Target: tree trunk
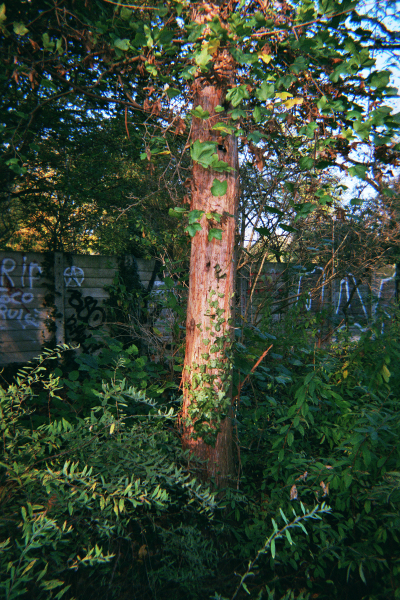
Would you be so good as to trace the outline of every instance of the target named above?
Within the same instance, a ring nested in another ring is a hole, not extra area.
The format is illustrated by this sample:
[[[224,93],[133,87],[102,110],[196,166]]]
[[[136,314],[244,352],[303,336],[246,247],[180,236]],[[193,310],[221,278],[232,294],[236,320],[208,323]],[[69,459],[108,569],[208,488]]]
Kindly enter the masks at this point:
[[[231,384],[231,370],[229,351],[232,342],[235,283],[235,238],[239,193],[237,138],[232,133],[221,137],[220,132],[211,129],[217,122],[229,122],[226,112],[215,113],[216,106],[225,106],[226,85],[212,82],[198,81],[194,91],[194,107],[199,105],[210,114],[208,119],[194,118],[192,126],[192,141],[213,141],[217,143],[218,158],[233,169],[229,172],[217,172],[210,168],[206,169],[194,162],[192,177],[192,199],[191,210],[205,211],[200,220],[201,228],[192,239],[186,337],[186,350],[183,377],[183,392],[184,398],[182,411],[183,443],[193,456],[205,462],[199,467],[203,479],[215,478],[217,486],[226,485],[233,472]],[[215,179],[227,182],[227,190],[224,196],[214,196],[210,190]],[[222,240],[208,238],[211,228],[222,228]],[[221,221],[210,218],[210,213],[219,213]]]

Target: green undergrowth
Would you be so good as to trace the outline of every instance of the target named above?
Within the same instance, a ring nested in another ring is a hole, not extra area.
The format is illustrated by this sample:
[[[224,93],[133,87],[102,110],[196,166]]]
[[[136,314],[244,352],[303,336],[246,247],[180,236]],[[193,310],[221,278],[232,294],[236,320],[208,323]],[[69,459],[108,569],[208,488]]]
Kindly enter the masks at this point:
[[[177,386],[163,365],[141,357],[136,346],[109,342],[97,355],[81,354],[68,363],[68,349],[60,347],[20,371],[13,383],[0,389],[2,442],[0,473],[0,596],[7,598],[45,599],[49,598],[118,600],[231,598],[380,600],[400,598],[400,453],[399,372],[400,345],[397,319],[370,327],[355,341],[345,332],[328,346],[318,348],[318,318],[296,308],[293,317],[277,323],[266,317],[257,328],[246,324],[238,332],[234,349],[233,392],[235,399],[234,427],[237,470],[229,488],[216,491],[194,479],[187,470],[187,457],[180,447]],[[255,369],[255,364],[272,343],[273,347]]]

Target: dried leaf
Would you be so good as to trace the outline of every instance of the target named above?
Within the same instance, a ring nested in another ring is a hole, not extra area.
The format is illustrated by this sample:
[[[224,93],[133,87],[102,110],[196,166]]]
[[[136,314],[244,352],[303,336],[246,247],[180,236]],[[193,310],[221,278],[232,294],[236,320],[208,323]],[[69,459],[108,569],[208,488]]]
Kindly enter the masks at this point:
[[[298,499],[298,494],[296,485],[293,485],[290,490],[290,500],[294,500]]]

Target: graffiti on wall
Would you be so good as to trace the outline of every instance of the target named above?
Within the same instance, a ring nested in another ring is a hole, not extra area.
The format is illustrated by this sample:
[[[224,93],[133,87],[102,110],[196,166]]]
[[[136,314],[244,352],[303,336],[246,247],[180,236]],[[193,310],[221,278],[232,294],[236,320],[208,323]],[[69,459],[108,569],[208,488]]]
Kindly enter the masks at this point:
[[[105,310],[99,304],[98,300],[89,295],[84,297],[80,290],[75,289],[70,292],[68,300],[68,306],[73,309],[73,313],[66,319],[65,324],[68,341],[78,343],[85,348],[85,342],[90,336],[90,331],[97,329],[105,322]]]
[[[17,262],[12,258],[3,258],[0,265],[0,330],[6,330],[10,321],[16,322],[23,329],[34,327],[40,328],[40,310],[31,306],[35,299],[34,282],[40,279],[42,272],[42,267],[35,261],[27,262],[26,257],[23,256],[20,275],[15,273]]]
[[[394,298],[395,280],[395,275],[378,279],[374,299],[370,305],[370,291],[361,290],[357,282],[356,277],[351,273],[347,273],[346,276],[335,282],[335,292],[334,296],[331,300],[327,299],[327,284],[325,273],[323,267],[315,267],[312,271],[306,272],[299,276],[297,295],[300,296],[305,290],[307,278],[319,276],[320,280],[320,293],[318,298],[312,297],[310,292],[307,292],[305,307],[307,311],[316,311],[324,304],[332,302],[334,314],[339,316],[345,306],[353,316],[364,322],[369,320],[368,310],[368,306],[370,306],[372,315],[376,314],[379,307],[383,305],[383,309],[386,315],[390,317],[389,313],[385,310],[384,305],[391,302]],[[357,322],[353,324],[363,330],[363,325]]]
[[[68,267],[64,270],[64,281],[66,287],[81,287],[84,280],[84,271],[81,267],[72,266]]]

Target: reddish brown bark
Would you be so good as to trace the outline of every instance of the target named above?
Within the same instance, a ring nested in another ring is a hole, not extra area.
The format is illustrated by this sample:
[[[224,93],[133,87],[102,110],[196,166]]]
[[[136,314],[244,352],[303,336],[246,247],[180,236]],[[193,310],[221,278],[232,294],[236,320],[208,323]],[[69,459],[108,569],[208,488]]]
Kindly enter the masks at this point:
[[[192,126],[192,141],[215,141],[218,145],[218,158],[232,167],[234,171],[221,173],[194,163],[192,177],[192,198],[191,209],[222,215],[221,224],[207,219],[205,213],[200,220],[202,228],[192,239],[186,341],[185,365],[183,378],[184,396],[182,416],[184,446],[198,458],[205,461],[201,475],[207,479],[214,477],[219,486],[227,484],[233,470],[232,435],[230,389],[225,391],[227,408],[225,417],[219,425],[219,431],[214,445],[207,444],[201,437],[197,438],[191,414],[202,385],[210,386],[217,396],[224,386],[222,377],[231,370],[225,351],[231,340],[235,281],[235,233],[239,194],[237,138],[232,134],[222,137],[211,127],[218,122],[227,121],[227,113],[215,113],[215,107],[225,105],[226,83],[212,83],[204,81],[196,83],[193,106],[199,105],[211,115],[206,119],[194,119]],[[227,182],[227,191],[224,196],[216,197],[210,192],[214,179]],[[195,374],[202,378],[202,365],[207,365],[207,372],[216,378],[210,383],[197,385]],[[208,241],[209,228],[222,227],[222,240],[213,239]],[[215,340],[222,337],[224,348],[210,353]],[[217,360],[220,368],[210,368],[210,360]],[[218,333],[215,328],[218,313],[221,324]],[[215,428],[215,419],[211,416],[209,424]],[[210,308],[210,301],[219,305]],[[204,343],[204,339],[210,339],[209,345]]]

